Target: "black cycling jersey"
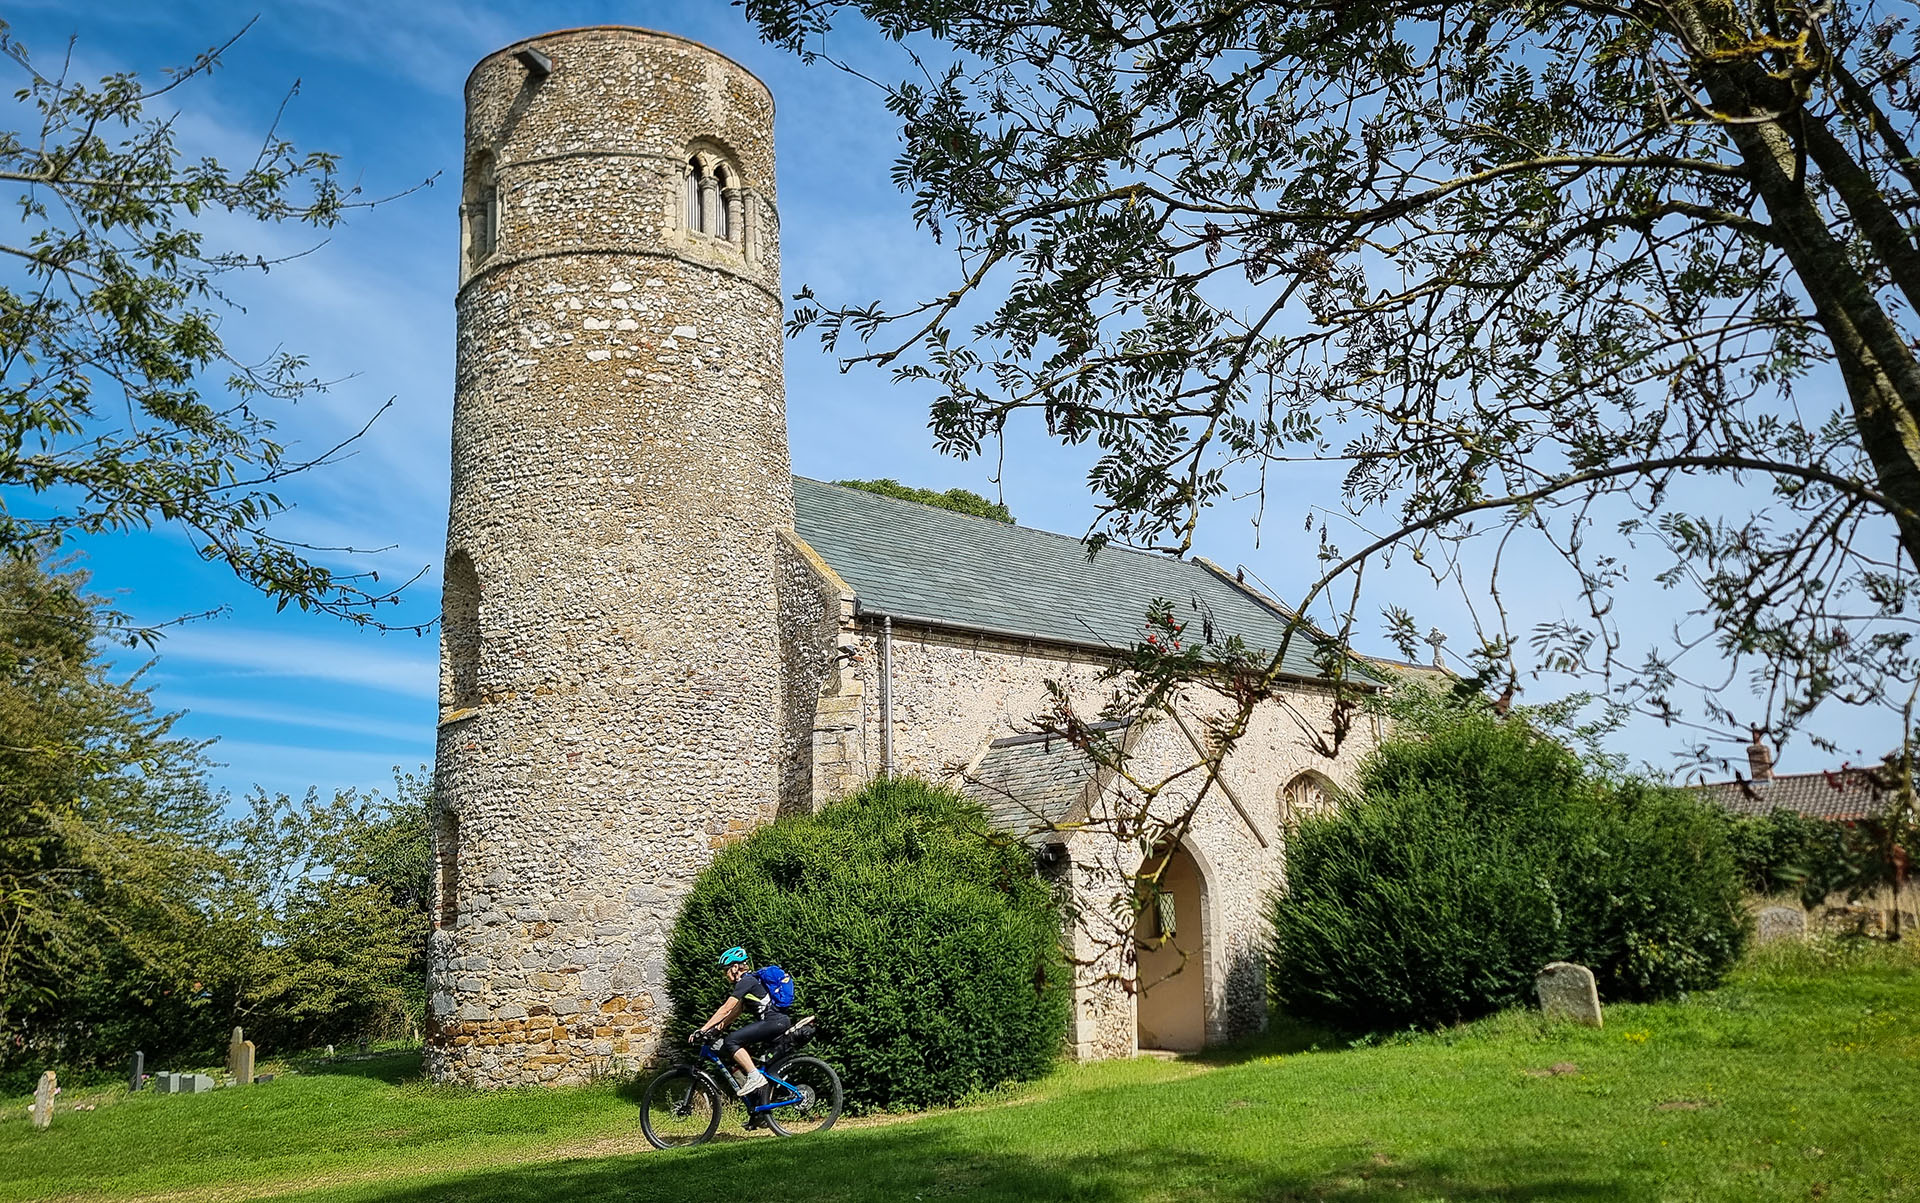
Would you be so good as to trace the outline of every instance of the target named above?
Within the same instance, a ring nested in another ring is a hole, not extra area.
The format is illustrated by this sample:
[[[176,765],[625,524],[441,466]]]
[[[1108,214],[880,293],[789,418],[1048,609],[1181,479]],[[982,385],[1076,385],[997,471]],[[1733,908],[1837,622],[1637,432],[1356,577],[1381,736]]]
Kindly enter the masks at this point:
[[[736,982],[730,996],[741,1001],[743,1010],[749,1005],[753,1007],[756,1017],[763,1018],[771,1012],[783,1013],[785,1009],[774,1007],[769,990],[756,974],[747,972]]]

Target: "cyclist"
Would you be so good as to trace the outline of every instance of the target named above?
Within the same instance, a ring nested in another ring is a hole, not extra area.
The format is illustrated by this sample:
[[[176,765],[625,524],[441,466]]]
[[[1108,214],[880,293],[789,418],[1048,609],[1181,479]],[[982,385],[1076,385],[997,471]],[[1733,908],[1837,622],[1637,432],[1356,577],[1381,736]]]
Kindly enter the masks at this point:
[[[789,1010],[775,1005],[768,988],[754,972],[745,949],[735,946],[722,952],[717,960],[733,989],[700,1030],[689,1036],[689,1043],[708,1043],[746,1008],[753,1008],[754,1020],[727,1035],[718,1050],[723,1058],[730,1057],[746,1076],[737,1088],[738,1095],[755,1106],[768,1082],[756,1067],[747,1046],[776,1038],[792,1026],[793,1020]],[[755,1126],[759,1116],[749,1120],[749,1126]]]

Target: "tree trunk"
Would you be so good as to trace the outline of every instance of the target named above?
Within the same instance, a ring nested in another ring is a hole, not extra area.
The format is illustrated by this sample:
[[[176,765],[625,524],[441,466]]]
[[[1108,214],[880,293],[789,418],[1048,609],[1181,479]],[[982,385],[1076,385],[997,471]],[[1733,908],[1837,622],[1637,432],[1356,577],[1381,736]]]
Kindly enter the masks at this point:
[[[1813,121],[1779,83],[1752,61],[1708,59],[1704,52],[1722,47],[1718,24],[1704,5],[1678,4],[1668,7],[1683,39],[1693,47],[1696,68],[1715,107],[1731,119],[1724,126],[1781,238],[1781,244],[1832,345],[1864,447],[1874,467],[1878,491],[1892,503],[1902,545],[1913,565],[1920,570],[1920,365],[1903,333],[1828,227],[1826,215],[1808,196],[1801,173],[1802,153],[1787,119],[1791,115]],[[1913,250],[1902,236],[1899,249],[1906,253],[1887,262],[1895,272]],[[1866,226],[1873,224],[1871,205],[1853,215]],[[1821,159],[1830,158],[1834,147],[1822,147]],[[1849,164],[1833,164],[1843,176]]]

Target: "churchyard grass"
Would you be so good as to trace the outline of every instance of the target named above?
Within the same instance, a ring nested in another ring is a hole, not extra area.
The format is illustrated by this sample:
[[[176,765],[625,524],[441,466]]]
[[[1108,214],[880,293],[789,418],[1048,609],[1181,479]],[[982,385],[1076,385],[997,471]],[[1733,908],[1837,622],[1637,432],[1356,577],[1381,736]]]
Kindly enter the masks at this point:
[[[1671,1004],[1609,1007],[1604,1030],[1549,1024],[1517,1011],[1442,1033],[1400,1036],[1353,1047],[1285,1023],[1255,1046],[1202,1059],[1069,1066],[1040,1082],[998,1093],[968,1108],[913,1117],[870,1117],[805,1140],[730,1136],[695,1152],[644,1152],[628,1091],[610,1087],[482,1093],[436,1089],[408,1080],[414,1060],[397,1057],[294,1076],[254,1090],[189,1097],[102,1095],[97,1111],[73,1113],[68,1097],[48,1133],[30,1131],[24,1099],[8,1099],[0,1123],[0,1200],[286,1199],[396,1203],[467,1201],[737,1200],[743,1188],[792,1200],[1034,1199],[1121,1200],[1723,1200],[1920,1199],[1920,948],[1822,946],[1762,949],[1725,988]]]

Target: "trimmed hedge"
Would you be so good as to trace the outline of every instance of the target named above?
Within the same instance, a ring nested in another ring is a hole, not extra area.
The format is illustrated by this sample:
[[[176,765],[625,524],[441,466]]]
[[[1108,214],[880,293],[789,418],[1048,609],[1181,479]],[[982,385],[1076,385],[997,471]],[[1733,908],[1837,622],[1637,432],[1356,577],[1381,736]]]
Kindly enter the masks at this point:
[[[1746,933],[1738,876],[1721,818],[1677,789],[1591,776],[1572,752],[1520,723],[1469,710],[1434,718],[1421,736],[1389,740],[1362,767],[1357,789],[1342,810],[1306,820],[1288,844],[1288,891],[1270,902],[1274,936],[1269,966],[1276,999],[1291,1013],[1342,1027],[1381,1030],[1457,1022],[1532,1000],[1534,976],[1550,960],[1571,960],[1594,969],[1603,999],[1644,1001],[1717,984],[1740,953]]]
[[[697,881],[683,907],[668,948],[668,984],[675,1010],[668,1039],[677,1045],[710,1014],[728,988],[715,956],[735,943],[746,948],[756,965],[778,963],[797,979],[796,1015],[817,1012],[828,1035],[822,1054],[842,1071],[850,1104],[862,1109],[943,1105],[1007,1081],[1036,1077],[1050,1068],[1064,1046],[1070,1012],[1070,978],[1061,949],[1062,915],[1027,850],[987,838],[980,809],[955,795],[917,780],[879,782],[812,815],[779,820],[723,851]]]

